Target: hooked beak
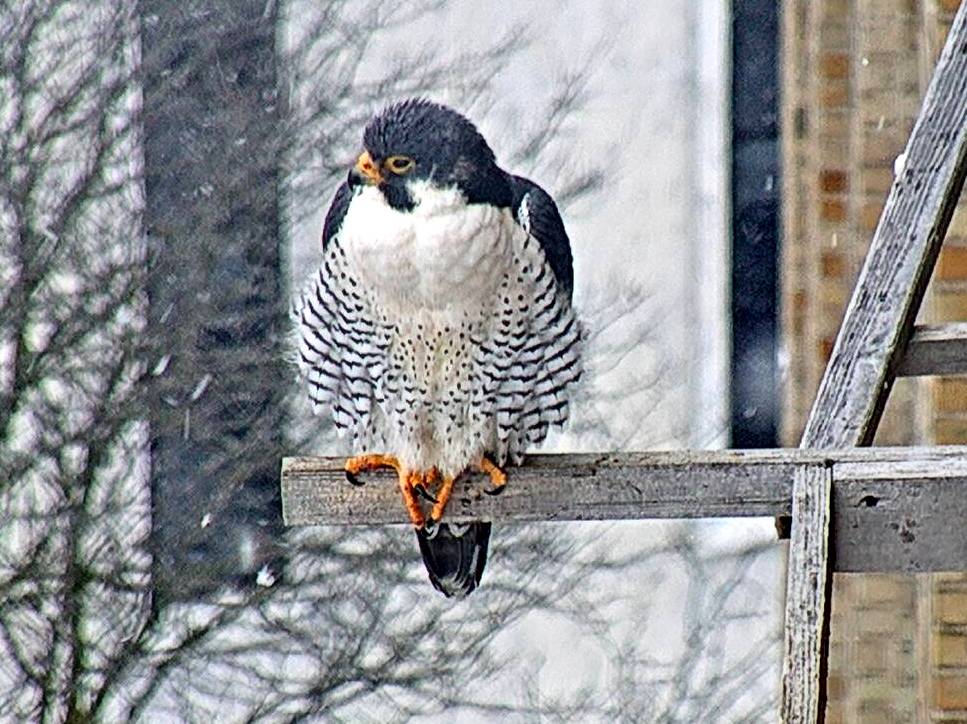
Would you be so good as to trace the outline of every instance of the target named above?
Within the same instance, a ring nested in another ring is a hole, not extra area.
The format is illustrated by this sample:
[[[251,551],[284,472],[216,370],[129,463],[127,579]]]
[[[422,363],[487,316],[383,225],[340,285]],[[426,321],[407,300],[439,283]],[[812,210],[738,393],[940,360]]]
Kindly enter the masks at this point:
[[[358,158],[354,167],[350,172],[350,185],[360,184],[377,185],[381,184],[384,180],[379,168],[373,160],[368,151],[364,151]]]

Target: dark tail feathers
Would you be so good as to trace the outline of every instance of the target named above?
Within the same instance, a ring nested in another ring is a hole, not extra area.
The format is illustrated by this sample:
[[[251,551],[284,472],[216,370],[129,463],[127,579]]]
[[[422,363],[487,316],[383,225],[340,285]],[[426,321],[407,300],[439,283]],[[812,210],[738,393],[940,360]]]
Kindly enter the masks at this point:
[[[463,597],[473,591],[479,583],[486,563],[491,526],[490,522],[473,522],[468,524],[455,524],[439,523],[434,526],[426,526],[416,530],[419,546],[430,580],[434,587],[448,597],[454,596]]]

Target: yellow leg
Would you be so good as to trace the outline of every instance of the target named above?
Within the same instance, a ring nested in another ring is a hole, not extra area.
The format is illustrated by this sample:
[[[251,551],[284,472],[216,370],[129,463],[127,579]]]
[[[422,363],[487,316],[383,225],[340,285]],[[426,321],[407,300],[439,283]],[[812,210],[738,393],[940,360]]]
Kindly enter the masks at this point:
[[[478,466],[480,471],[489,475],[492,487],[484,491],[490,495],[497,495],[502,493],[507,482],[507,474],[488,458],[485,455],[481,460]]]
[[[431,514],[431,519],[438,522],[442,517],[446,506],[451,496],[455,478],[449,476],[444,478],[441,486],[436,496],[437,500],[432,509]]]
[[[422,485],[423,477],[419,472],[407,472],[400,471],[399,476],[399,483],[404,502],[406,508],[412,524],[417,528],[422,528],[425,523],[424,515],[420,504],[416,497],[415,486]]]

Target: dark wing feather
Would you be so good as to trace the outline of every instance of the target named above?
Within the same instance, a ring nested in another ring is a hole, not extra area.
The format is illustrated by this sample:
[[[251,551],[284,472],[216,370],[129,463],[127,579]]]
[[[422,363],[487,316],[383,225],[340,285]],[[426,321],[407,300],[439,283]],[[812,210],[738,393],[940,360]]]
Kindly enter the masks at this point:
[[[338,232],[347,213],[352,197],[352,191],[347,182],[343,182],[338,189],[328,210],[325,219],[322,237],[322,249],[326,249],[330,241]]]
[[[498,441],[496,449],[489,451],[500,465],[508,458],[519,465],[526,450],[544,440],[550,426],[563,424],[568,416],[568,389],[581,375],[580,354],[581,329],[571,306],[573,279],[572,260],[569,241],[555,203],[539,186],[521,177],[507,176],[516,202],[512,209],[515,220],[527,234],[516,254],[521,263],[518,280],[522,285],[525,297],[504,297],[492,311],[496,322],[490,336],[480,347],[477,361],[481,375],[480,408],[495,416]]]
[[[555,276],[558,286],[570,300],[573,287],[573,264],[570,244],[562,218],[552,197],[535,183],[523,177],[510,175],[510,182],[513,195],[512,208],[517,222],[539,242]]]

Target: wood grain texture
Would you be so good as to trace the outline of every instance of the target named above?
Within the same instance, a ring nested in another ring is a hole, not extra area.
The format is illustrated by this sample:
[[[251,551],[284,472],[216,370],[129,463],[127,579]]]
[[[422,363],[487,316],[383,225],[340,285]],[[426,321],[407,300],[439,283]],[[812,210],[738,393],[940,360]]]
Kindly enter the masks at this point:
[[[446,516],[451,520],[574,520],[749,516],[768,516],[791,509],[791,481],[795,460],[771,451],[677,452],[531,456],[523,467],[509,469],[510,483],[499,497],[482,494],[489,481],[483,474],[467,475],[458,480]],[[370,524],[406,522],[393,472],[388,471],[366,475],[369,484],[356,489],[345,482],[342,458],[285,458],[282,470],[283,513],[286,524]]]
[[[949,324],[916,326],[897,370],[897,376],[938,375],[954,375],[967,374],[967,321]]]
[[[857,448],[840,451],[786,449],[754,451],[664,452],[603,455],[534,455],[523,467],[510,469],[507,490],[497,498],[482,494],[489,481],[480,474],[459,480],[446,516],[451,520],[479,519],[529,521],[767,516],[791,514],[794,473],[804,466],[830,464],[834,480],[832,529],[836,571],[918,571],[963,570],[967,561],[967,446],[911,448]],[[285,458],[282,471],[283,514],[287,525],[341,525],[402,524],[407,521],[393,473],[384,472],[365,475],[366,485],[358,488],[348,485],[342,472],[343,458]]]
[[[825,675],[822,664],[825,656],[824,648],[828,639],[828,618],[823,615],[827,608],[831,578],[828,569],[829,553],[828,549],[832,475],[831,467],[812,465],[797,468],[793,488],[793,526],[788,559],[799,561],[800,565],[787,567],[787,603],[784,634],[786,654],[783,669],[782,721],[788,724],[812,723],[821,719],[824,701]]]
[[[895,179],[847,311],[805,430],[802,447],[818,448],[870,444],[928,282],[967,174],[967,43],[967,4],[960,5],[909,141],[902,168]]]

